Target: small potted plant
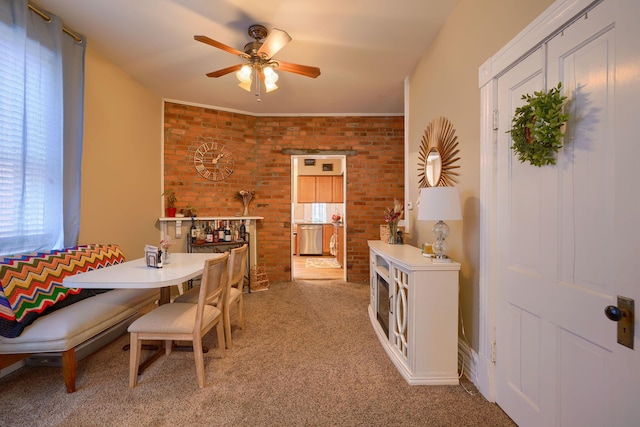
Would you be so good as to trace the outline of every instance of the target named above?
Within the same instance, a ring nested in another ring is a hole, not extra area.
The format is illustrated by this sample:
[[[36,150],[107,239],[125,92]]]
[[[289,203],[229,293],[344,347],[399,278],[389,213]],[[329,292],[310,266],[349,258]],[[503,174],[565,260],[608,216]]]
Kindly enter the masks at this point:
[[[167,205],[166,210],[167,217],[175,217],[177,209],[176,210],[175,204],[177,200],[174,189],[168,189],[161,195],[165,197],[166,205]]]
[[[182,211],[183,215],[186,217],[196,217],[197,215],[197,208],[193,206],[189,203]]]

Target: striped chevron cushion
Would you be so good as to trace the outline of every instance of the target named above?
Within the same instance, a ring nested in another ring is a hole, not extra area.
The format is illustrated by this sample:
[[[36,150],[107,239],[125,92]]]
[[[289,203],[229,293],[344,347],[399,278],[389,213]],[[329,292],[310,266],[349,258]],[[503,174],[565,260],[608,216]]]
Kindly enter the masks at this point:
[[[21,332],[25,326],[33,322],[38,316],[51,311],[55,306],[64,305],[63,300],[69,298],[69,302],[81,299],[82,289],[70,289],[62,286],[62,280],[67,276],[123,262],[125,257],[118,245],[87,245],[67,249],[23,254],[0,258],[0,335],[6,336],[15,335],[17,331]],[[94,295],[96,292],[88,292],[83,297]]]

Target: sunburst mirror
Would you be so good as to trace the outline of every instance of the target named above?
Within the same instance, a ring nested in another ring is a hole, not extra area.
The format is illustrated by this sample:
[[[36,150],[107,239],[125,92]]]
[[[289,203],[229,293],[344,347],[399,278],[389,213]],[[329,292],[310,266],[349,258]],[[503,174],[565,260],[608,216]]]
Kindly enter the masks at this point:
[[[458,143],[452,123],[446,117],[437,117],[428,124],[421,141],[418,166],[419,178],[419,188],[427,187],[450,186],[458,182],[459,173],[456,171],[460,166],[453,164],[461,158],[457,157],[459,150],[457,149]]]

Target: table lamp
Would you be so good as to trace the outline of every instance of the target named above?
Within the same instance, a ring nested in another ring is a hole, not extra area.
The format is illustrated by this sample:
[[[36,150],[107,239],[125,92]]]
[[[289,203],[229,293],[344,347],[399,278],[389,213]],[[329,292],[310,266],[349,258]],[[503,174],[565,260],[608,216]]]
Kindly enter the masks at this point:
[[[446,255],[447,249],[447,244],[445,240],[451,230],[444,220],[462,220],[459,191],[457,187],[425,187],[420,190],[418,220],[434,220],[438,222],[433,226],[432,231],[436,240],[432,246],[434,253],[434,262],[449,262],[452,260]]]

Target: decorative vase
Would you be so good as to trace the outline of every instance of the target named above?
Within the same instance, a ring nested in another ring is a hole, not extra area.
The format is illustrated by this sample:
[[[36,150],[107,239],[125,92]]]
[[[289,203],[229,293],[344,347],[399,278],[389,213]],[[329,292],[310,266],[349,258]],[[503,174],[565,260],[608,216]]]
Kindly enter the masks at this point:
[[[389,229],[390,233],[389,238],[389,244],[397,244],[397,233],[398,223],[396,222],[391,221],[390,223],[389,221]]]
[[[245,204],[244,207],[243,216],[248,216],[249,214],[248,208],[248,204]]]
[[[164,260],[163,261],[164,264],[169,264],[171,261],[170,253],[168,248],[167,247],[164,251],[163,256]]]

